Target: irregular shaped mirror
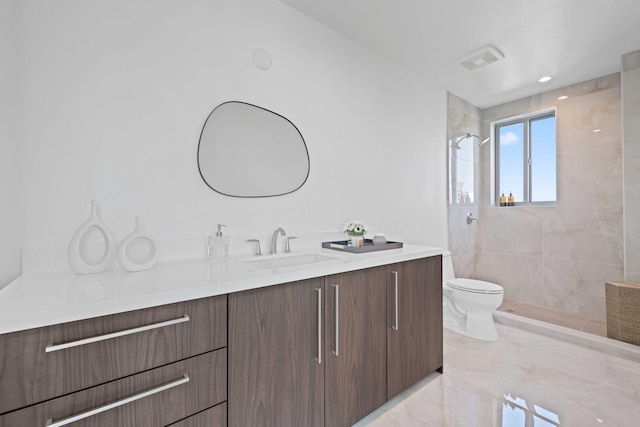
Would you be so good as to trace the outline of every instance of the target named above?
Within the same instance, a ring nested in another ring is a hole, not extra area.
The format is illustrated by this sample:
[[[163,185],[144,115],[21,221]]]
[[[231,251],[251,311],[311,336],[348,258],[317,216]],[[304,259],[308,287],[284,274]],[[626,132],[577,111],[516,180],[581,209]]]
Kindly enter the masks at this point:
[[[267,197],[288,194],[300,188],[306,182],[309,172],[309,156],[305,142],[299,130],[286,118],[263,108],[243,102],[230,101],[219,105],[211,112],[204,125],[198,146],[198,166],[202,177],[206,184],[215,191],[225,195],[237,197]]]

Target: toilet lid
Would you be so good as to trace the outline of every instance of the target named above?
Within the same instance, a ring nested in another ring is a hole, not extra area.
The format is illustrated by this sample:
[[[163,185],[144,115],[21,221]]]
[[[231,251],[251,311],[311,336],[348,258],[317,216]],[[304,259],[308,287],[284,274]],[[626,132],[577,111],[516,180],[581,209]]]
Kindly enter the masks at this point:
[[[504,292],[503,287],[494,283],[488,282],[473,279],[459,278],[448,280],[447,285],[451,288],[463,291],[480,293],[491,294],[499,294]]]

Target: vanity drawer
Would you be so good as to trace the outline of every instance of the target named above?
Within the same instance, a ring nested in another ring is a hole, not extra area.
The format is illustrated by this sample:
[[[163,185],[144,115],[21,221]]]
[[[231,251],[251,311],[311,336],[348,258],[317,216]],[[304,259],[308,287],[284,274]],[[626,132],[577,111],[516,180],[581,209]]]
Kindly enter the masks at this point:
[[[123,313],[13,333],[0,335],[0,414],[62,395],[70,393],[226,346],[227,296],[223,295]],[[73,344],[66,349],[63,344]]]
[[[0,427],[11,427],[22,426],[39,427],[63,425],[73,417],[80,418],[71,424],[75,427],[107,427],[122,426],[151,427],[166,426],[226,400],[226,377],[227,371],[226,348],[208,353],[75,393],[0,416]]]
[[[171,425],[170,427],[227,427],[227,405],[226,402],[194,415],[188,418]]]

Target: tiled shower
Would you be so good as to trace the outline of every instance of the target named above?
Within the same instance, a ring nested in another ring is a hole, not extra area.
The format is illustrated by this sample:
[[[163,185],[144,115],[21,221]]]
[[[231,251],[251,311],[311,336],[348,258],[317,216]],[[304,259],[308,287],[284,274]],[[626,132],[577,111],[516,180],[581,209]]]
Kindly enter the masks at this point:
[[[458,276],[487,280],[501,284],[505,289],[505,299],[536,305],[599,319],[606,318],[604,281],[625,279],[625,250],[623,160],[635,165],[636,179],[640,178],[639,157],[623,158],[623,81],[631,87],[624,74],[617,73],[527,98],[482,110],[450,93],[448,101],[448,136],[450,141],[468,133],[476,134],[484,138],[490,135],[492,122],[551,108],[556,108],[557,128],[557,201],[556,206],[523,207],[494,207],[491,187],[491,145],[464,140],[461,144],[472,144],[473,160],[464,164],[458,163],[458,169],[472,166],[474,200],[452,197],[449,206],[449,248],[453,255],[454,267]],[[625,123],[632,115],[637,123],[640,116],[640,103],[634,103],[636,112],[625,111]],[[470,212],[479,220],[466,224],[466,215]],[[628,227],[627,250],[635,236]],[[634,77],[636,92],[640,94],[640,77]],[[630,142],[637,148],[640,144],[640,135]],[[562,94],[569,97],[564,100],[557,100]],[[471,176],[468,169],[465,177]]]

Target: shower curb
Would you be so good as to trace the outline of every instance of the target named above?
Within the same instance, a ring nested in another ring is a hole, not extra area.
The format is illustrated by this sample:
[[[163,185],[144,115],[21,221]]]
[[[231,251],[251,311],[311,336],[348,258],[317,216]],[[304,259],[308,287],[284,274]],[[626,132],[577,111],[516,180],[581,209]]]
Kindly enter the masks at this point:
[[[640,362],[640,346],[635,345],[603,337],[561,326],[556,325],[510,313],[501,311],[494,311],[493,316],[495,321],[502,324],[563,341],[606,353],[615,356],[638,362]]]

